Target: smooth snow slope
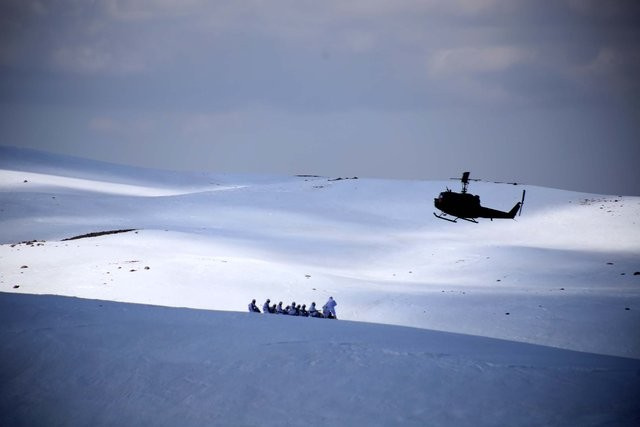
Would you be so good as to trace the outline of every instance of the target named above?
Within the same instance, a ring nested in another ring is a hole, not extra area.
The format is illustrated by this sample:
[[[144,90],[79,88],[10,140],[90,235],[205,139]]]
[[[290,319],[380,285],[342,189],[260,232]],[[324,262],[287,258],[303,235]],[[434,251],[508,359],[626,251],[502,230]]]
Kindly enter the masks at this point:
[[[339,318],[469,334],[640,359],[640,276],[633,273],[640,271],[640,197],[590,195],[530,186],[474,182],[469,190],[482,196],[483,205],[507,210],[520,199],[522,189],[528,190],[523,215],[516,220],[453,224],[433,218],[433,198],[447,186],[457,190],[459,183],[353,179],[333,180],[321,177],[279,177],[185,174],[136,169],[3,147],[0,153],[0,248],[0,291],[41,294],[54,294],[163,305],[244,312],[250,299],[279,301],[323,304],[330,294],[337,298]],[[135,227],[136,232],[61,242],[61,239],[91,232]],[[36,239],[44,241],[34,244],[15,244]]]
[[[602,425],[635,426],[640,419],[639,394],[640,360],[603,356],[498,340],[393,326],[268,315],[187,310],[60,297],[0,293],[0,425],[110,425],[199,426],[203,425],[246,426],[318,425],[383,426],[395,425],[436,426],[598,426]]]

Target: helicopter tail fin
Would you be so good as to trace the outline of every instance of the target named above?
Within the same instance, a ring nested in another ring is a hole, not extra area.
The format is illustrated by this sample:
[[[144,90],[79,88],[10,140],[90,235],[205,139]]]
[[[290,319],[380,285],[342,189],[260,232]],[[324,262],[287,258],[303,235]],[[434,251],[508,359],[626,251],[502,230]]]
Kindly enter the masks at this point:
[[[522,204],[521,202],[517,202],[515,206],[511,209],[508,214],[508,218],[513,219],[514,219],[520,208]]]
[[[523,190],[522,195],[522,200],[515,205],[508,214],[508,218],[513,219],[514,219],[517,214],[521,213],[522,206],[524,205],[526,190]]]

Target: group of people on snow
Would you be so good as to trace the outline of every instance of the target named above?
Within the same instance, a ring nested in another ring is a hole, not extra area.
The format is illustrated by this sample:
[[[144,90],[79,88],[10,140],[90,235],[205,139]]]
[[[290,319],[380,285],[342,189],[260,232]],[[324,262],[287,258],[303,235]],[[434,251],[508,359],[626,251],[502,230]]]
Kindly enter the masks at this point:
[[[316,308],[316,303],[313,301],[307,310],[306,304],[296,304],[295,301],[283,308],[283,303],[280,301],[277,305],[275,304],[271,305],[270,299],[267,299],[263,305],[262,312],[264,313],[279,314],[297,316],[323,318],[337,319],[335,308],[337,304],[333,297],[329,297],[328,301],[326,302],[321,311]],[[261,313],[260,309],[256,306],[256,301],[254,298],[248,307],[250,313]]]

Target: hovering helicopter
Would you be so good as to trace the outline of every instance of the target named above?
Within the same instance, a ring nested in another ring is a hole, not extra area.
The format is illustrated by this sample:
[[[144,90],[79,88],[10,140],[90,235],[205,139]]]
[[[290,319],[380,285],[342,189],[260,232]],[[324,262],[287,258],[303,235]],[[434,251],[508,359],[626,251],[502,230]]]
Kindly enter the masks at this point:
[[[449,189],[440,193],[439,197],[434,199],[434,206],[442,212],[439,214],[433,213],[437,218],[455,223],[459,219],[477,223],[476,218],[503,219],[514,219],[516,215],[520,212],[525,198],[525,190],[523,190],[522,196],[522,200],[515,205],[509,212],[505,212],[481,206],[480,200],[479,196],[467,193],[467,188],[470,181],[480,181],[476,179],[469,180],[470,172],[464,172],[460,180],[462,183],[462,190],[460,193],[454,192]],[[454,219],[446,218],[447,214],[455,217]]]

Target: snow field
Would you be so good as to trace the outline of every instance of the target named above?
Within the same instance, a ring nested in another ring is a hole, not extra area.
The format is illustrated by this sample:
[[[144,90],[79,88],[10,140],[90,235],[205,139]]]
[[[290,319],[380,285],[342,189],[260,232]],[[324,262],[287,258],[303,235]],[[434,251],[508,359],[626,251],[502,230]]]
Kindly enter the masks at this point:
[[[484,205],[507,210],[528,190],[523,215],[515,220],[452,224],[433,218],[433,198],[448,185],[456,190],[457,183],[197,174],[150,171],[0,147],[0,425],[203,425],[297,425],[309,418],[309,425],[637,425],[640,347],[640,197],[581,194],[531,186],[474,182],[470,190],[481,195]],[[322,305],[330,295],[336,297],[339,321],[245,314],[249,300]],[[135,231],[67,241],[63,239],[88,233],[126,229]]]
[[[481,425],[632,425],[640,414],[636,402],[638,383],[628,379],[640,373],[640,361],[582,353],[519,343],[418,329],[342,321],[244,313],[218,312],[136,305],[52,296],[34,296],[0,293],[0,358],[3,362],[0,386],[0,419],[6,425],[28,424],[69,425],[278,425]]]

